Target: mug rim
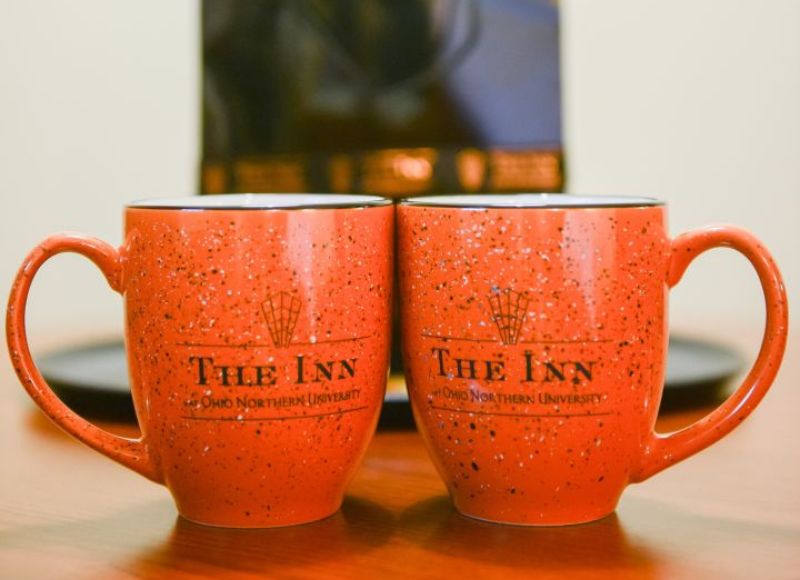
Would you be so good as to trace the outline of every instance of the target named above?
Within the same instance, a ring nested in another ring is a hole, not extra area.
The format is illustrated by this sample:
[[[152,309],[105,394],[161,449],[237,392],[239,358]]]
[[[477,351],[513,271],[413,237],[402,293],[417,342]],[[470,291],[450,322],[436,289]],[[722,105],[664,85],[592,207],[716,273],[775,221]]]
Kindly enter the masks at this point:
[[[324,193],[243,193],[241,194],[220,194],[154,198],[135,200],[126,204],[125,209],[196,211],[258,211],[314,210],[337,209],[357,209],[392,205],[392,200],[386,197],[375,195]]]
[[[397,204],[409,207],[429,207],[457,209],[590,209],[652,207],[664,206],[667,202],[655,198],[639,196],[577,195],[561,193],[492,193],[488,194],[450,194],[410,197],[400,199]]]

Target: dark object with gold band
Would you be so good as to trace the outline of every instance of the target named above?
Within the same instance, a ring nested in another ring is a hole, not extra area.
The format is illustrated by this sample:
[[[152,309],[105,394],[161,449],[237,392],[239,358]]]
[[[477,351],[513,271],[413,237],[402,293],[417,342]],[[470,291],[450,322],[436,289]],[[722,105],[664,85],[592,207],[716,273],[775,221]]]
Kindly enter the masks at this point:
[[[547,0],[204,0],[203,7],[203,157],[200,180],[202,193],[245,192],[358,192],[400,196],[442,192],[561,191],[563,183],[559,62],[559,25],[557,4]]]

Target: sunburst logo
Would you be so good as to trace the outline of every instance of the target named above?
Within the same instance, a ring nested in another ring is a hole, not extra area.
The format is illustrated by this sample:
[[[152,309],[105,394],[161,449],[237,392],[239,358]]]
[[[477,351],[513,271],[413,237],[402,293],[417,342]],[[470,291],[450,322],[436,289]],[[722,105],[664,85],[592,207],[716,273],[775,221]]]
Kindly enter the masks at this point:
[[[300,312],[301,304],[299,299],[292,293],[283,291],[270,294],[262,304],[262,309],[273,343],[275,347],[286,347],[290,345]]]
[[[495,290],[488,296],[488,300],[492,315],[492,319],[498,330],[502,343],[506,345],[512,345],[517,344],[524,321],[528,311],[529,299],[526,293],[516,292],[509,288]]]

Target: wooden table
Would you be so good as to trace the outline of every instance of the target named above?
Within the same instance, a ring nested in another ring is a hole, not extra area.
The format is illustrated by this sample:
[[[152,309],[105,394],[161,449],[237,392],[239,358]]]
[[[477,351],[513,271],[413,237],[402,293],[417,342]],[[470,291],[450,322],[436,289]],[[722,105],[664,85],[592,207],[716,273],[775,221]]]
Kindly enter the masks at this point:
[[[742,427],[710,450],[626,491],[616,514],[593,524],[558,528],[522,528],[498,526],[470,520],[455,513],[415,431],[378,433],[338,515],[310,525],[270,530],[222,530],[195,525],[177,517],[168,492],[82,446],[57,430],[27,401],[7,365],[0,371],[0,435],[3,459],[0,478],[0,578],[181,578],[215,576],[247,577],[254,576],[307,578],[370,577],[475,578],[500,576],[644,578],[800,578],[800,358],[790,348],[784,368],[766,401]],[[671,430],[700,416],[700,411],[662,417],[660,430]],[[106,428],[130,434],[130,427],[113,425]]]

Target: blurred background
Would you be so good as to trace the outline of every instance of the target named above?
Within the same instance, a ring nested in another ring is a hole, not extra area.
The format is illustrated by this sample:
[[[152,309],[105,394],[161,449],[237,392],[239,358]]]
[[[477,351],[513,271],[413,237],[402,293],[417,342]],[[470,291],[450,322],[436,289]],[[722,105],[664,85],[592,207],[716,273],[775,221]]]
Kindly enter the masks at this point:
[[[672,234],[711,223],[736,223],[754,232],[771,249],[784,272],[791,304],[800,305],[800,3],[794,0],[730,1],[572,0],[561,2],[562,115],[568,193],[653,195],[669,201]],[[120,0],[4,0],[0,32],[0,284],[5,293],[23,256],[48,233],[73,229],[119,244],[122,237],[122,205],[132,199],[195,194],[200,151],[200,2],[185,0],[124,2]],[[750,359],[758,347],[763,316],[762,295],[748,262],[732,252],[719,250],[699,258],[673,293],[671,307],[672,328],[684,335],[710,338],[739,349]],[[37,280],[29,304],[28,330],[34,353],[122,333],[122,300],[108,289],[99,272],[83,259],[64,255],[48,263]],[[797,353],[797,341],[790,342],[788,357]]]

